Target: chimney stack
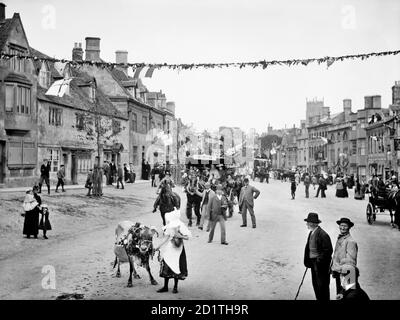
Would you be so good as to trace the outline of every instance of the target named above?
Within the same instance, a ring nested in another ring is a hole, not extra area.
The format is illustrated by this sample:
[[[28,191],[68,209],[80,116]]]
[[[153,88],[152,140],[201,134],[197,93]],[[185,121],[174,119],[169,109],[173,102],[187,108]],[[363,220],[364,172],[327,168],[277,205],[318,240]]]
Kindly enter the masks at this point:
[[[116,60],[115,60],[117,64],[127,64],[128,62],[128,51],[122,50],[118,50],[115,52],[116,56]],[[128,67],[126,66],[121,66],[118,68],[121,68],[127,76],[128,72]]]
[[[392,88],[392,104],[399,105],[400,105],[400,81],[395,81],[395,85]]]
[[[83,53],[82,44],[80,43],[74,43],[74,47],[72,51],[72,60],[75,61],[82,61],[83,59]]]
[[[4,3],[0,3],[0,22],[5,20],[6,18],[5,13],[5,9],[6,5]]]
[[[87,61],[91,61],[100,62],[100,38],[94,37],[86,37],[85,40],[86,41],[86,45],[85,54],[86,54],[85,59]]]
[[[350,120],[351,109],[352,105],[352,100],[350,99],[345,99],[344,98],[343,103],[344,119],[345,117],[344,121],[346,122]]]

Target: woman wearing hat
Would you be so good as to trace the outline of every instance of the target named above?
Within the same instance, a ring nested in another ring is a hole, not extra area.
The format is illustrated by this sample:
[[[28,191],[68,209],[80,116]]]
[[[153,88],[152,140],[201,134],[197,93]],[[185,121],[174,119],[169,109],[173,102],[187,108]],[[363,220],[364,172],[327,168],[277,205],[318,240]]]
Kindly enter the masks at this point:
[[[26,195],[24,200],[23,207],[25,212],[24,217],[23,233],[28,239],[32,234],[36,239],[38,234],[39,214],[39,204],[35,198],[31,189],[26,191]]]
[[[39,229],[43,231],[43,237],[44,239],[48,239],[48,237],[46,235],[47,230],[52,230],[52,229],[49,218],[49,210],[47,204],[44,204],[40,207],[43,209],[39,212],[41,213],[41,218],[39,224]]]
[[[160,250],[161,256],[162,257],[160,269],[160,277],[164,277],[164,286],[156,292],[168,292],[168,287],[169,279],[174,278],[174,284],[173,293],[178,293],[178,281],[186,278],[188,274],[186,256],[183,240],[188,240],[191,235],[190,231],[180,219],[180,210],[175,210],[166,214],[165,216],[167,223],[163,228],[165,238],[163,242],[155,248],[155,251]]]
[[[357,243],[350,234],[350,230],[355,224],[348,218],[342,218],[336,222],[339,226],[340,233],[336,243],[332,260],[331,269],[332,277],[336,279],[336,288],[337,298],[339,298],[342,293],[342,288],[340,284],[340,274],[342,273],[342,269],[344,265],[351,265],[356,267],[357,263],[357,258],[358,248]]]

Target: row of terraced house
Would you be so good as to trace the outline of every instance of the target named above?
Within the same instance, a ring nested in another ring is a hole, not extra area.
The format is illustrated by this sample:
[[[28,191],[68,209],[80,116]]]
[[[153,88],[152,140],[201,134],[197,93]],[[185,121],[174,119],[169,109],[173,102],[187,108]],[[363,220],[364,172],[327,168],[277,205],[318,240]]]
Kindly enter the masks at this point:
[[[123,66],[127,63],[128,51],[116,51],[116,62],[119,66],[112,68],[100,68],[92,64],[74,64],[48,61],[48,56],[30,46],[19,14],[15,12],[11,18],[6,18],[5,5],[0,2],[0,52],[36,57],[27,59],[0,57],[0,187],[21,186],[30,185],[39,179],[41,165],[44,159],[51,161],[51,179],[56,181],[56,174],[61,165],[65,166],[67,184],[82,184],[98,155],[101,165],[105,160],[123,164],[132,163],[139,178],[144,162],[148,161],[150,165],[157,163],[173,164],[175,160],[176,139],[172,139],[172,144],[166,145],[160,137],[171,135],[177,125],[174,102],[167,102],[164,92],[150,92],[143,84],[140,78],[128,75],[128,69]],[[72,49],[72,60],[79,61],[102,62],[100,55],[100,38],[86,37],[85,58],[81,43],[76,43]],[[90,134],[89,119],[92,114],[94,119],[101,119],[102,136]]]
[[[330,114],[330,108],[324,105],[324,101],[316,99],[306,101],[306,120],[302,120],[299,128],[294,126],[290,129],[274,130],[270,126],[266,135],[270,137],[269,141],[279,141],[279,143],[271,143],[264,152],[271,158],[272,168],[291,170],[295,168],[312,173],[339,173],[358,176],[367,180],[374,175],[382,175],[383,179],[387,179],[394,174],[398,175],[400,163],[400,81],[396,81],[391,89],[391,104],[386,108],[381,107],[381,96],[377,95],[364,97],[364,107],[353,112],[352,99],[343,99],[343,111],[336,114]],[[276,136],[275,140],[270,138]]]

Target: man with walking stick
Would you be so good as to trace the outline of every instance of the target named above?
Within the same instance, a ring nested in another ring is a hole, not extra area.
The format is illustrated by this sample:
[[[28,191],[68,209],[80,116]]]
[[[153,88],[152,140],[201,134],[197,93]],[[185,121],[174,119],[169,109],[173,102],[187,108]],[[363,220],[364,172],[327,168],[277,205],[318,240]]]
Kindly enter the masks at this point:
[[[303,220],[307,222],[307,226],[310,231],[305,249],[304,258],[304,266],[311,269],[312,282],[315,295],[317,300],[330,300],[329,284],[330,280],[330,270],[331,258],[333,251],[332,244],[329,235],[318,225],[322,222],[318,219],[318,214],[311,212],[306,219]]]

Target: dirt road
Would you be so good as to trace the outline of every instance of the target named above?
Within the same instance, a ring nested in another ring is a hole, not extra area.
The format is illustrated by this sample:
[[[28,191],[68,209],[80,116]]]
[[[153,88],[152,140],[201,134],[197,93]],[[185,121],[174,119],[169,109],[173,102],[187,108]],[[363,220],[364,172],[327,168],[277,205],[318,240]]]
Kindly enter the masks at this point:
[[[10,245],[10,238],[1,247],[3,253],[0,262],[0,299],[54,299],[63,294],[81,293],[87,299],[293,299],[304,271],[303,252],[308,231],[303,220],[309,211],[318,212],[322,221],[321,227],[328,231],[334,246],[338,232],[335,221],[344,215],[356,222],[352,233],[359,245],[359,256],[358,265],[361,271],[360,283],[372,299],[400,299],[400,292],[396,274],[400,264],[398,249],[400,233],[389,226],[389,216],[378,216],[376,224],[371,226],[366,223],[365,214],[366,201],[357,201],[352,198],[338,199],[333,197],[333,189],[328,190],[327,199],[315,198],[305,199],[300,185],[296,200],[290,200],[290,184],[273,181],[269,184],[253,183],[262,193],[256,201],[257,228],[240,228],[241,218],[236,209],[234,216],[227,221],[227,246],[220,245],[220,233],[217,227],[213,243],[207,244],[208,233],[192,227],[193,237],[185,243],[188,260],[189,277],[180,283],[178,295],[171,292],[161,294],[156,292],[163,280],[158,276],[159,266],[156,258],[151,264],[153,274],[160,285],[152,286],[145,269],[137,268],[141,279],[134,279],[133,288],[126,288],[129,267],[125,264],[121,266],[122,278],[116,278],[112,268],[113,254],[114,230],[117,222],[123,220],[139,221],[147,225],[154,225],[161,230],[161,219],[158,213],[151,213],[156,191],[147,185],[130,185],[123,191],[110,189],[107,202],[94,208],[91,204],[80,209],[86,214],[83,218],[72,217],[59,219],[50,234],[49,241],[21,239],[20,233],[13,241],[21,244],[21,250],[8,255],[4,252],[5,244]],[[298,299],[314,299],[310,276],[308,272]],[[56,285],[55,289],[43,289],[42,282],[54,266]],[[82,201],[78,190],[68,195],[69,202]],[[73,224],[74,234],[60,232],[69,223]],[[182,197],[182,220],[187,221],[184,217],[185,198]],[[334,298],[334,283],[331,281],[331,297]]]

